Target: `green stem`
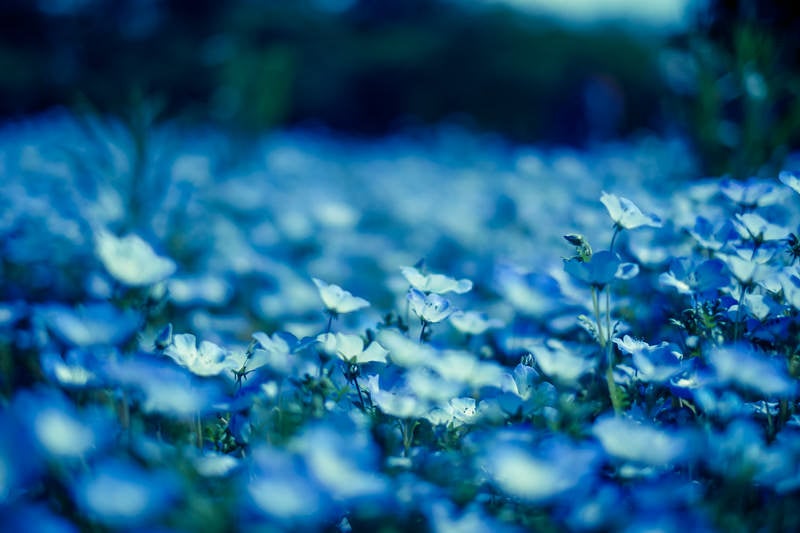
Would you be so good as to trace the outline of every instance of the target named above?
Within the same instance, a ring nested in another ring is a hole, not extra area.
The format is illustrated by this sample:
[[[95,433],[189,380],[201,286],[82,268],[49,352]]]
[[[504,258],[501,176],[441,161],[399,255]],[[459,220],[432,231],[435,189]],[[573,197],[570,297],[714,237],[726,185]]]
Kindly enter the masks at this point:
[[[745,295],[746,289],[745,285],[741,283],[739,299],[738,303],[737,308],[736,318],[734,326],[734,341],[738,341],[740,334],[740,327],[742,319],[742,314],[743,300]]]
[[[597,326],[598,341],[601,347],[605,349],[606,341],[603,332],[602,322],[598,298],[597,292],[597,288],[593,285],[591,289],[593,309]]]
[[[362,411],[366,411],[366,407],[360,386],[359,385],[357,379],[354,375],[353,379],[353,383],[357,391],[359,399],[360,405]]]
[[[419,342],[421,345],[424,339],[424,333],[425,333],[428,322],[422,319],[421,323],[422,325],[420,331],[419,338]]]
[[[615,224],[614,229],[614,233],[613,233],[609,249],[610,252],[613,253],[615,242],[617,237],[621,231],[619,226]]]
[[[196,441],[198,449],[203,450],[203,434],[202,421],[201,417],[199,413],[197,413],[196,418],[196,428],[197,436]]]
[[[331,312],[328,313],[329,317],[327,323],[325,334],[330,333],[332,327],[332,323],[334,316],[335,315]]]

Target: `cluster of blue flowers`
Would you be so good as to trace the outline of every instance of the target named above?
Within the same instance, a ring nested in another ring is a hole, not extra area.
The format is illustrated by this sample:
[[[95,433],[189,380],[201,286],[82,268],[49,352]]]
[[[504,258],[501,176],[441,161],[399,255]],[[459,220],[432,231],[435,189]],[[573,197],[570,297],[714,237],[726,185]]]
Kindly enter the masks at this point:
[[[0,521],[4,529],[34,531],[520,531],[719,531],[800,529],[794,505],[800,492],[800,413],[798,409],[800,310],[800,177],[788,171],[767,180],[694,179],[691,159],[680,142],[651,139],[578,151],[521,147],[451,129],[365,142],[299,132],[276,133],[244,148],[217,132],[190,133],[165,125],[142,138],[113,122],[56,115],[5,126],[0,133]]]

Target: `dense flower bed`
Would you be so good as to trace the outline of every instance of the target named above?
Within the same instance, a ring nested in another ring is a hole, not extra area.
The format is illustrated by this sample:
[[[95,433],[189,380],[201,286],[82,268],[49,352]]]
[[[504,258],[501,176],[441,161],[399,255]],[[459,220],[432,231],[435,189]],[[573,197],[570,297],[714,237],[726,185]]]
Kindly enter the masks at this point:
[[[14,531],[108,530],[555,531],[797,530],[800,520],[794,509],[800,487],[800,419],[798,412],[800,273],[797,269],[800,178],[793,173],[742,182],[694,177],[691,159],[681,143],[652,139],[579,151],[510,146],[496,138],[447,129],[368,142],[303,132],[277,133],[245,146],[217,132],[188,132],[166,126],[139,136],[110,121],[52,116],[6,126],[0,133],[0,278],[0,523]]]

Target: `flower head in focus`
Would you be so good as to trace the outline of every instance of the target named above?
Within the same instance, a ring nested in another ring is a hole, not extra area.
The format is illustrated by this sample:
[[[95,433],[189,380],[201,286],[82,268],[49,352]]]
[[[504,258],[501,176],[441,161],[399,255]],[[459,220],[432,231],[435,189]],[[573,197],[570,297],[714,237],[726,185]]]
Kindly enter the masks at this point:
[[[460,294],[466,293],[472,289],[473,285],[472,281],[468,279],[455,279],[438,273],[423,274],[418,268],[405,266],[401,268],[401,272],[405,278],[413,288],[425,293],[443,294],[449,292],[454,292]]]
[[[339,286],[334,284],[329,284],[316,278],[312,279],[318,290],[321,298],[328,312],[334,315],[349,313],[370,306],[370,303],[364,299],[353,295]]]
[[[661,227],[662,223],[661,219],[655,215],[643,213],[632,201],[626,198],[603,192],[600,199],[606,208],[615,226],[621,229],[633,229],[644,226],[655,227]]]

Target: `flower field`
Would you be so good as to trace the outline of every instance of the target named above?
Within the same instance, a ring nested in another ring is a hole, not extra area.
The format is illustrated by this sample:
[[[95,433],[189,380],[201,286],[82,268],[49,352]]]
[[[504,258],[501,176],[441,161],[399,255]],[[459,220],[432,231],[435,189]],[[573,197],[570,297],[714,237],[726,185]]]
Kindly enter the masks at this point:
[[[577,149],[528,146],[446,125],[369,140],[304,129],[278,131],[246,143],[218,130],[184,129],[173,123],[138,131],[111,120],[51,113],[0,128],[0,525],[10,531],[434,531],[799,531],[800,425],[798,382],[800,375],[800,175],[792,172],[745,181],[699,176],[691,154],[680,140],[654,137]]]

